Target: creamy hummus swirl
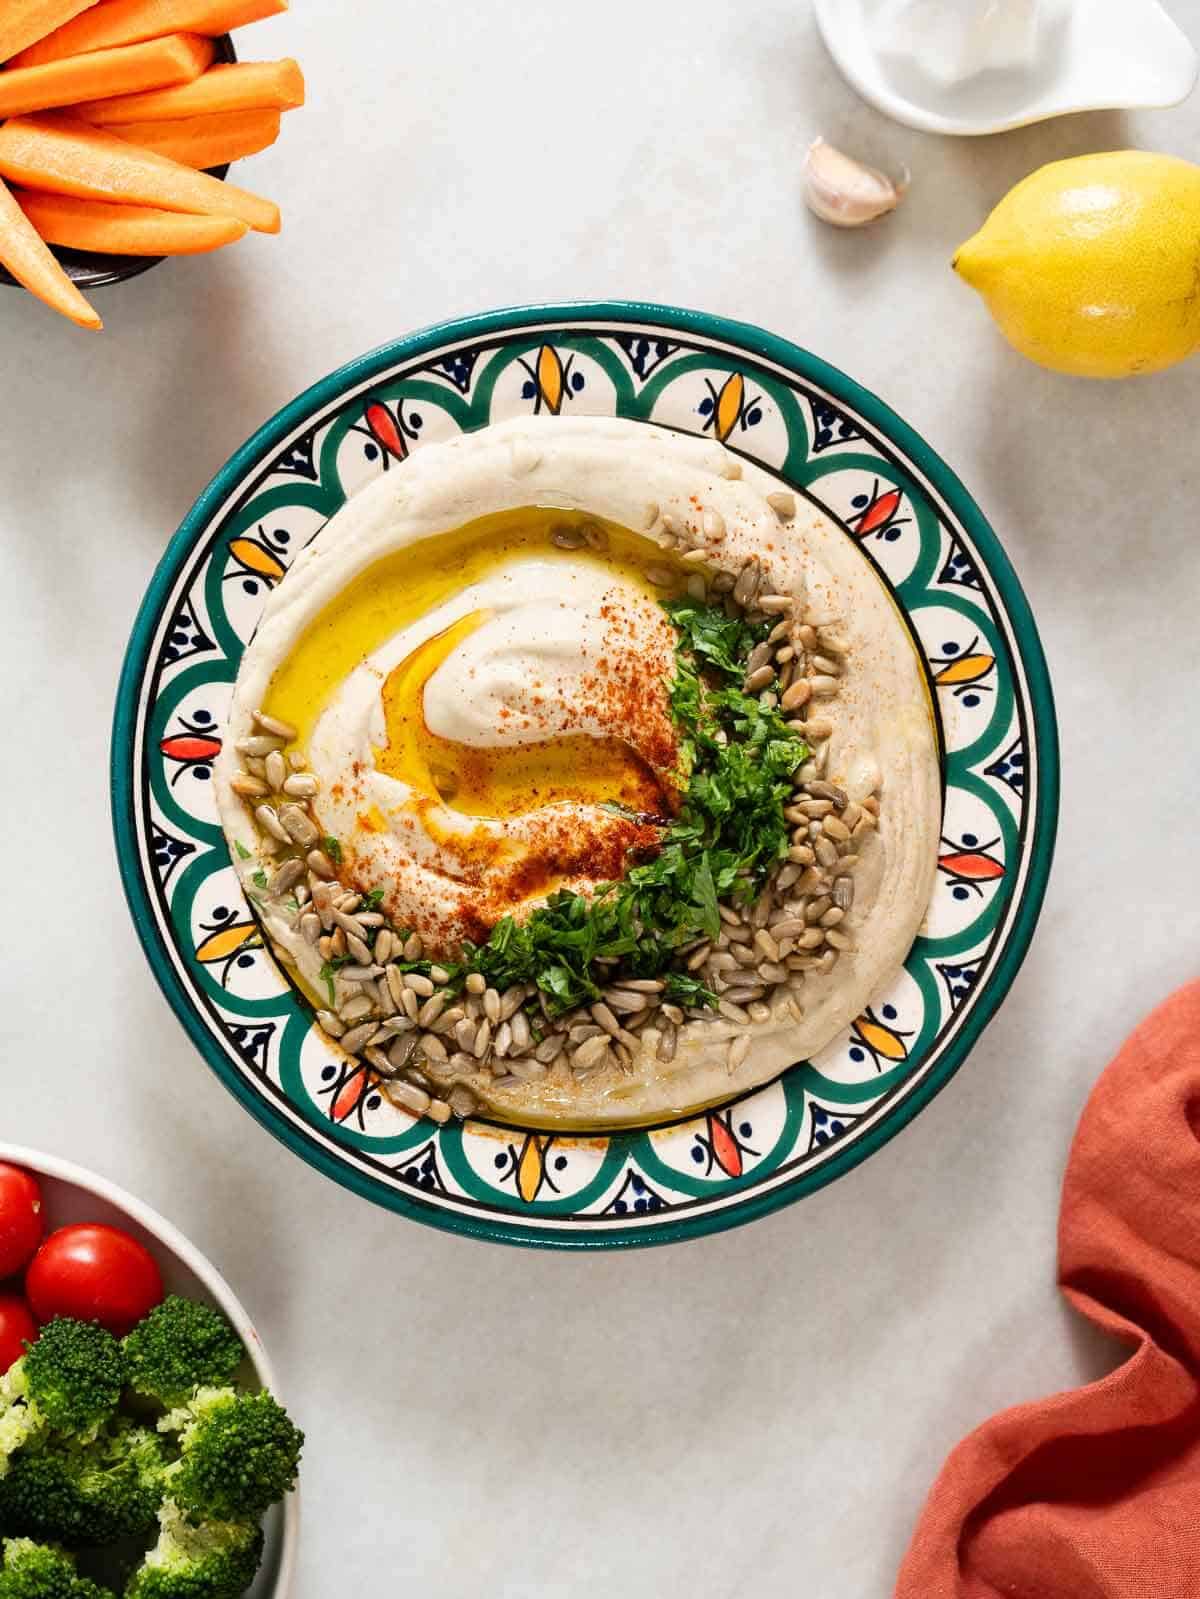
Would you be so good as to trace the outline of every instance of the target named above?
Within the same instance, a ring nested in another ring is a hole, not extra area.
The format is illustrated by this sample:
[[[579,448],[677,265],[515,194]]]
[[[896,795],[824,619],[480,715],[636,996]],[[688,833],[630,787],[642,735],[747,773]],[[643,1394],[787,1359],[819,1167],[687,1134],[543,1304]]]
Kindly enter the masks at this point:
[[[470,1086],[495,1113],[530,1125],[590,1127],[648,1122],[741,1093],[826,1045],[898,971],[922,922],[934,880],[941,811],[938,752],[925,681],[902,617],[886,588],[853,540],[816,507],[800,499],[795,516],[782,519],[766,500],[779,482],[712,442],[618,419],[523,418],[420,450],[400,469],[378,478],[331,519],[270,598],[241,665],[217,776],[218,805],[244,882],[265,865],[251,812],[229,785],[239,766],[234,746],[253,731],[253,712],[270,700],[273,679],[325,608],[382,560],[402,554],[417,566],[422,543],[493,514],[541,506],[580,512],[654,538],[669,517],[700,545],[715,526],[722,530],[714,558],[732,568],[753,557],[764,564],[772,590],[796,596],[802,617],[836,633],[846,666],[830,718],[825,776],[858,801],[878,793],[881,815],[854,868],[855,899],[841,927],[850,941],[831,973],[810,973],[799,990],[800,1018],[778,996],[767,1020],[744,1026],[718,1018],[684,1026],[673,1061],[655,1059],[656,1028],[647,1025],[631,1069],[496,1083],[484,1072]],[[650,790],[669,806],[673,751],[663,719],[663,680],[670,675],[671,632],[647,592],[617,572],[601,579],[585,559],[541,561],[529,552],[465,581],[421,616],[362,650],[303,734],[322,791],[317,802],[322,825],[352,845],[342,879],[364,885],[378,872],[394,920],[407,926],[431,917],[460,928],[480,892],[517,904],[528,884],[504,881],[506,853],[528,847],[536,813],[482,818],[433,775],[434,797],[414,764],[401,710],[404,664],[423,674],[422,648],[447,650],[422,680],[425,733],[454,745],[463,779],[463,751],[518,756],[529,744],[574,734],[589,741],[622,740]],[[268,902],[260,907],[267,930],[314,993],[320,960],[283,909]],[[605,708],[591,692],[599,680],[622,689],[608,642],[619,619],[620,659],[637,663],[638,710]],[[574,834],[601,848],[608,824],[637,825],[574,800]],[[730,1070],[728,1041],[744,1031],[752,1035],[749,1053]],[[559,864],[568,882],[592,880],[595,861]]]
[[[667,813],[676,795],[677,747],[664,687],[673,670],[674,631],[662,609],[630,582],[563,552],[557,559],[516,558],[393,636],[355,670],[318,719],[308,745],[309,763],[322,788],[314,807],[323,829],[341,842],[346,876],[359,887],[385,886],[383,905],[397,921],[421,934],[428,949],[450,957],[465,937],[481,943],[502,915],[518,915],[555,887],[582,893],[621,875],[628,851],[654,847],[657,828],[562,795],[546,777],[532,807],[503,817],[474,815],[455,806],[454,794],[496,752],[504,752],[501,769],[519,749],[537,752],[533,768],[548,766],[541,747],[555,742],[558,765],[584,763],[595,740],[629,752],[620,765],[631,788],[620,797],[652,817]]]

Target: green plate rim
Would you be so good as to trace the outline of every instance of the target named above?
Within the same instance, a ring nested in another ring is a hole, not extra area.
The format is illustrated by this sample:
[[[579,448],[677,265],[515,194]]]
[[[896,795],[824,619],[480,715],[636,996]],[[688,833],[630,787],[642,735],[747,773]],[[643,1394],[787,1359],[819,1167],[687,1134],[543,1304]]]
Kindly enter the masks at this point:
[[[1028,952],[1044,898],[1056,842],[1060,786],[1059,741],[1054,697],[1042,644],[1028,601],[1002,544],[961,480],[922,437],[875,394],[805,348],[755,326],[718,315],[642,301],[615,300],[534,304],[480,313],[437,323],[379,346],[320,379],[270,418],[219,470],[183,520],[158,565],[139,608],[121,671],[113,722],[110,764],[112,818],[121,881],[141,945],[164,995],[207,1064],[246,1110],[290,1151],[362,1198],[439,1230],[483,1240],[562,1250],[632,1248],[679,1242],[727,1230],[772,1212],[835,1181],[892,1140],[954,1076],[1005,998]],[[241,1077],[220,1052],[160,945],[137,849],[132,768],[130,762],[144,674],[161,607],[196,539],[245,473],[315,412],[400,362],[409,361],[446,344],[574,318],[584,322],[650,324],[729,343],[789,369],[846,403],[914,462],[978,547],[1009,619],[1029,687],[1032,737],[1037,753],[1037,799],[1029,834],[1031,855],[1028,875],[1008,940],[965,1024],[936,1065],[887,1116],[812,1173],[714,1212],[612,1232],[560,1232],[513,1220],[500,1221],[415,1205],[403,1191],[388,1189],[306,1140]]]

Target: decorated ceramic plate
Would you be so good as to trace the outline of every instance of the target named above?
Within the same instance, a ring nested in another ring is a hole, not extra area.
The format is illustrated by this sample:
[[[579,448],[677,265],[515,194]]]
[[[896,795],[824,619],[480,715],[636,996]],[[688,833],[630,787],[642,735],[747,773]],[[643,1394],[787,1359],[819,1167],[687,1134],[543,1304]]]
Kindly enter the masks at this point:
[[[139,934],[160,984],[205,1058],[238,1099],[293,1151],[360,1194],[426,1223],[485,1239],[566,1247],[610,1247],[673,1241],[731,1226],[783,1205],[841,1176],[908,1123],[959,1067],[1011,984],[1033,934],[1051,862],[1058,796],[1057,736],[1051,690],[1035,626],[1009,562],[978,508],[947,466],[885,405],[809,352],[748,326],[684,310],[617,302],[506,310],[446,324],[388,345],[332,374],[281,412],[223,468],[183,523],[154,578],[135,626],[120,686],[113,741],[114,820],[121,870]],[[435,442],[527,415],[607,416],[709,439],[825,514],[896,602],[934,706],[943,789],[935,890],[903,970],[823,1049],[742,1096],[654,1126],[576,1134],[514,1126],[483,1116],[436,1125],[399,1109],[366,1064],[333,1047],[265,947],[218,819],[213,780],[240,662],[273,589],[347,498]]]

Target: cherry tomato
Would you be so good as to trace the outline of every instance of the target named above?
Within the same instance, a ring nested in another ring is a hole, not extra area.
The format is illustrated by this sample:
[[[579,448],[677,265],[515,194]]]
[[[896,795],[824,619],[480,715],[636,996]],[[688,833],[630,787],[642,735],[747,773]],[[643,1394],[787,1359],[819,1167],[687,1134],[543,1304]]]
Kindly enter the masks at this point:
[[[25,1342],[36,1342],[38,1334],[37,1326],[24,1299],[16,1293],[0,1293],[0,1375],[25,1354]]]
[[[124,1231],[102,1224],[79,1224],[61,1228],[50,1235],[34,1257],[26,1275],[26,1295],[37,1321],[44,1323],[59,1315],[98,1322],[116,1336],[123,1336],[164,1298],[163,1284],[157,1264],[143,1245]]]
[[[41,1241],[44,1229],[40,1188],[35,1178],[24,1169],[0,1162],[0,1279],[15,1275],[27,1265]]]

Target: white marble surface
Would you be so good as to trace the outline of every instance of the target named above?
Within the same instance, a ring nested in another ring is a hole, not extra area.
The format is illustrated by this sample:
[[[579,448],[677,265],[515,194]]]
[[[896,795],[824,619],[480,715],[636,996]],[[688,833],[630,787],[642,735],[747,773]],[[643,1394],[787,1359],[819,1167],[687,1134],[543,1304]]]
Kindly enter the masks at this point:
[[[886,1595],[924,1491],[948,1446],[996,1407],[1074,1380],[1107,1357],[1072,1324],[1053,1291],[1056,1189],[1072,1128],[1094,1077],[1141,1012],[1196,970],[1200,868],[1196,844],[1200,364],[1135,384],[1093,387],[1038,371],[1009,352],[947,258],[1012,183],[1046,159],[1130,144],[1200,156],[1200,103],[1131,120],[1099,114],[978,142],[947,142],[887,126],[831,72],[803,0],[609,0],[609,4],[297,0],[293,14],[243,36],[243,53],[297,55],[310,74],[311,104],[244,176],[284,205],[287,232],[97,295],[109,331],[83,335],[8,289],[0,292],[4,406],[0,419],[0,719],[6,746],[0,817],[8,864],[0,949],[6,1136],[85,1162],[144,1196],[209,1251],[256,1315],[309,1436],[301,1599],[405,1590],[450,1599],[614,1593],[855,1599]],[[463,1243],[379,1212],[316,1174],[259,1130],[206,1071],[160,996],[136,944],[115,874],[105,794],[109,720],[121,654],[139,597],[168,536],[214,469],[274,409],[337,363],[387,338],[451,314],[522,301],[592,295],[652,297],[753,320],[809,346],[886,397],[957,467],[1005,540],[1040,620],[1061,707],[1064,786],[1059,855],[1039,936],[1008,1002],[959,1077],[906,1133],[835,1187],[749,1228],[665,1252],[565,1258]],[[802,212],[797,175],[804,143],[814,133],[911,164],[914,188],[902,211],[869,235],[834,235]],[[1200,0],[1172,0],[1173,15],[1200,38]]]

